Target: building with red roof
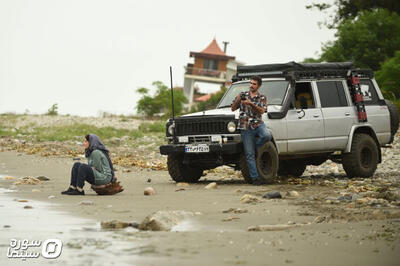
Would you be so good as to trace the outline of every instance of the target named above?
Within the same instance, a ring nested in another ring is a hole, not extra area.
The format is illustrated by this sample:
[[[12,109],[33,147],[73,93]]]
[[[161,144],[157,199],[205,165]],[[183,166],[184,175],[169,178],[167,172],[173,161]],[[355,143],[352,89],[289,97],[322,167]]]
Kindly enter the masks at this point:
[[[225,86],[230,84],[232,76],[236,73],[236,68],[239,63],[236,61],[234,56],[229,56],[226,54],[226,50],[228,42],[224,42],[224,50],[221,49],[215,38],[214,38],[208,46],[200,52],[190,52],[190,57],[194,58],[194,63],[190,63],[185,67],[184,84],[184,93],[189,101],[189,106],[193,101],[194,85],[196,81],[209,83],[220,84]]]

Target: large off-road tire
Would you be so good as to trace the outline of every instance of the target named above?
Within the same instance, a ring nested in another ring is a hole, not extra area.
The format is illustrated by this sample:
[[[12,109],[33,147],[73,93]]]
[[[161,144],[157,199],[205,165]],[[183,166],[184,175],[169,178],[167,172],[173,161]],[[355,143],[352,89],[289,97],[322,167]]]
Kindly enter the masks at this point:
[[[342,164],[345,171],[348,177],[371,177],[376,170],[378,162],[379,156],[379,148],[376,143],[374,139],[369,135],[365,134],[355,134],[352,143],[351,148],[351,152],[343,154],[342,159]]]
[[[245,181],[250,184],[253,182],[250,176],[249,170],[248,167],[246,158],[244,154],[242,153],[240,156],[239,166],[241,170],[242,175]]]
[[[387,106],[390,114],[390,122],[391,134],[391,138],[389,143],[392,143],[394,139],[394,137],[399,127],[399,111],[395,105],[390,101],[389,100],[385,100]]]
[[[264,182],[268,183],[272,183],[274,178],[277,176],[277,172],[279,164],[278,154],[276,148],[270,140],[257,150],[256,163],[259,176]],[[246,159],[244,154],[241,154],[239,164],[241,171],[243,177],[246,182],[251,184],[253,181],[250,175]]]
[[[203,169],[196,167],[192,167],[183,164],[183,155],[179,155],[169,154],[167,160],[168,171],[172,179],[177,182],[183,182],[194,183],[198,181],[201,177],[203,173]]]
[[[291,176],[300,177],[304,172],[307,166],[307,164],[302,160],[298,160],[294,159],[292,160],[283,160],[279,162],[279,166],[278,175],[281,176]]]
[[[264,182],[268,183],[272,183],[274,179],[277,175],[277,173],[279,166],[279,162],[278,153],[276,148],[273,142],[269,141],[262,146],[257,150],[257,156],[256,160],[257,168],[259,175],[259,176]]]

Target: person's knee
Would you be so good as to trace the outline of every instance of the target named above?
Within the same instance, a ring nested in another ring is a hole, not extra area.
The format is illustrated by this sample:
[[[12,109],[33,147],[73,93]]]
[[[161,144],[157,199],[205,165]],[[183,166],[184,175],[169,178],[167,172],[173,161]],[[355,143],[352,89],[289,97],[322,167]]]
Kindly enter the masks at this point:
[[[73,169],[79,169],[79,168],[81,164],[80,162],[75,162],[73,166]]]

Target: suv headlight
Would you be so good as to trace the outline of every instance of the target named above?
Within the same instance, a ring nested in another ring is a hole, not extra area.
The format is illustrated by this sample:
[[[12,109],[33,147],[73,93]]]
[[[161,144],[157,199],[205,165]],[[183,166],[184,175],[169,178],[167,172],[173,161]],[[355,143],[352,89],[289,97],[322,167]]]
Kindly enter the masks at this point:
[[[169,125],[168,129],[168,133],[172,136],[174,132],[174,124],[170,124],[172,125]]]
[[[232,133],[236,131],[236,123],[232,121],[231,121],[227,124],[227,128],[230,133]]]

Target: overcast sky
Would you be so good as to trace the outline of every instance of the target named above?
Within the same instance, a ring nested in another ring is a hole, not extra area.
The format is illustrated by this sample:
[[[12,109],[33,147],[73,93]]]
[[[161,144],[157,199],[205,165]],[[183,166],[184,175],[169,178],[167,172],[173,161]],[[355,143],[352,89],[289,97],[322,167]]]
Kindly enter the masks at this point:
[[[194,60],[188,56],[190,51],[198,52],[205,48],[215,36],[222,49],[222,41],[230,42],[226,53],[247,64],[259,64],[295,61],[314,56],[324,42],[335,39],[333,31],[318,27],[317,22],[324,20],[324,15],[317,11],[311,11],[304,8],[314,0],[265,0],[229,1],[209,0],[185,1],[83,0],[72,1],[68,0],[0,0],[0,113],[11,112],[23,113],[28,110],[32,113],[45,113],[53,103],[58,103],[60,113],[87,116],[97,116],[101,110],[117,114],[133,114],[139,96],[134,92],[140,87],[150,88],[153,81],[160,80],[169,85],[169,66],[173,66],[175,86],[183,86],[184,65]]]

